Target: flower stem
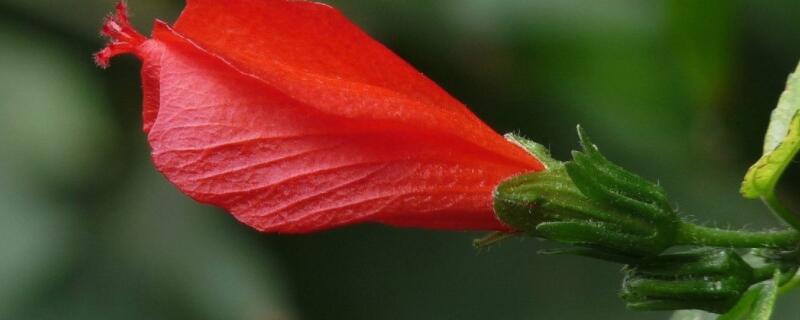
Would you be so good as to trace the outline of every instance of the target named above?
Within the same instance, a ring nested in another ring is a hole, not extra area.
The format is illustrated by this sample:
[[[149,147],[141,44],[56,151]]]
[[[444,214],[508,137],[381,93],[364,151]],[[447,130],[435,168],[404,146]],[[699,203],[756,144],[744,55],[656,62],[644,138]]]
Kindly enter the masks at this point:
[[[787,208],[781,204],[774,191],[762,197],[762,200],[773,213],[781,219],[797,230],[800,230],[800,218],[792,212]]]
[[[741,248],[793,248],[800,244],[800,232],[793,230],[770,231],[756,232],[726,230],[701,226],[686,222],[681,222],[679,226],[675,241],[679,245],[691,245]]]

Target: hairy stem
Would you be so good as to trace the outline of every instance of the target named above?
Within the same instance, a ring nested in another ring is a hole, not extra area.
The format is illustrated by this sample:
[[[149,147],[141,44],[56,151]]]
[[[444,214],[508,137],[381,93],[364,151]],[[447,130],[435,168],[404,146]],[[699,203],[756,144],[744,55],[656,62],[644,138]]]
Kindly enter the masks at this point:
[[[793,230],[769,231],[757,232],[726,230],[701,226],[686,222],[681,222],[679,226],[675,241],[679,245],[689,245],[742,248],[796,248],[800,243],[800,232]]]

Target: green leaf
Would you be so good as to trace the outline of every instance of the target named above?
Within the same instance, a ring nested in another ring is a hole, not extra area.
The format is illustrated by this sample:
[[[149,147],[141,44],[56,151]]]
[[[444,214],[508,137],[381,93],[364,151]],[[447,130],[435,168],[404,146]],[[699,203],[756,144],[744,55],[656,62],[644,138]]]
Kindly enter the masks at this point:
[[[759,284],[752,287],[748,290],[734,307],[726,313],[720,316],[717,320],[769,320],[772,314],[777,297],[780,278],[780,273],[776,272],[773,279]]]
[[[776,273],[776,278],[764,284],[758,297],[753,306],[749,319],[760,320],[767,320],[771,317],[778,294],[778,277]]]
[[[775,187],[783,172],[800,149],[800,65],[797,70],[789,76],[786,89],[782,94],[776,107],[772,112],[769,126],[765,137],[763,155],[748,171],[741,187],[741,193],[747,198],[758,198],[773,194]]]

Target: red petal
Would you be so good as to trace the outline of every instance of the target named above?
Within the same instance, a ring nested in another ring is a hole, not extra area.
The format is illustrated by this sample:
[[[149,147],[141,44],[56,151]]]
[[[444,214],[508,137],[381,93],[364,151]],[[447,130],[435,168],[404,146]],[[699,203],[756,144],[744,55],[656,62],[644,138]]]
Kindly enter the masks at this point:
[[[251,74],[296,100],[329,114],[351,118],[395,121],[424,130],[457,136],[525,166],[540,167],[539,163],[519,148],[512,147],[477,118],[464,106],[427,78],[350,22],[333,7],[311,1],[256,0],[220,1],[216,0],[190,0],[175,25],[175,29],[205,49],[229,62],[241,71]]]
[[[505,141],[442,90],[350,24],[331,8],[312,3],[289,1],[225,1],[226,9],[215,12],[216,2],[193,0],[180,19],[181,34],[158,22],[152,38],[138,45],[134,51],[144,62],[142,73],[145,97],[145,126],[156,166],[176,186],[196,200],[226,208],[240,220],[262,231],[307,232],[363,221],[432,228],[506,230],[494,217],[491,207],[492,189],[502,180],[520,172],[541,169],[540,163],[516,146]],[[209,19],[203,27],[190,22]]]

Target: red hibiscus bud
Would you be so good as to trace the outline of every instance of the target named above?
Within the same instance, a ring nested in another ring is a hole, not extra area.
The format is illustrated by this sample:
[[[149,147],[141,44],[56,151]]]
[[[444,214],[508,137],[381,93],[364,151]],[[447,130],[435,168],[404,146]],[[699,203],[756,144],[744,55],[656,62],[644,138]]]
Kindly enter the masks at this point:
[[[419,72],[352,24],[334,8],[314,2],[279,0],[191,0],[173,27],[157,20],[151,38],[147,39],[130,27],[123,3],[103,27],[103,33],[112,40],[95,58],[102,67],[115,55],[131,52],[141,59],[144,94],[144,129],[152,150],[153,162],[169,181],[195,200],[225,208],[239,220],[261,231],[297,233],[314,231],[360,222],[377,222],[400,226],[462,230],[508,230],[492,212],[492,190],[502,181],[519,173],[544,169],[535,157],[504,139],[472,114],[467,108]]]

